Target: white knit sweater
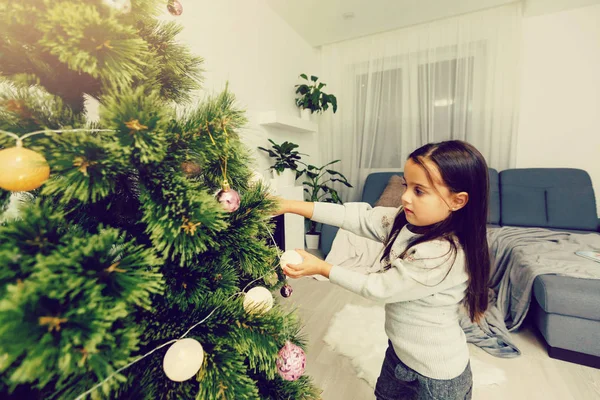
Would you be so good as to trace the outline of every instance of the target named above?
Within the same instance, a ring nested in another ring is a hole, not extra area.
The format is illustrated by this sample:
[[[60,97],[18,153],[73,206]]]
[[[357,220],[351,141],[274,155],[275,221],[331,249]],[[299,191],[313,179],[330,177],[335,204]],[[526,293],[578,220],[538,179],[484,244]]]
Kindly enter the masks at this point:
[[[459,308],[465,296],[468,283],[464,253],[460,246],[455,258],[450,250],[450,244],[443,240],[430,241],[414,246],[403,260],[399,258],[411,239],[417,235],[404,226],[394,243],[390,254],[391,266],[387,271],[366,275],[337,266],[331,268],[330,281],[361,296],[385,303],[386,320],[385,329],[397,355],[406,365],[425,376],[436,379],[452,379],[461,374],[469,362],[469,353],[465,335],[459,324]],[[398,208],[372,207],[366,203],[348,203],[341,205],[326,203],[315,203],[313,220],[342,228],[361,236],[383,242],[390,233]],[[381,263],[376,259],[375,264]]]

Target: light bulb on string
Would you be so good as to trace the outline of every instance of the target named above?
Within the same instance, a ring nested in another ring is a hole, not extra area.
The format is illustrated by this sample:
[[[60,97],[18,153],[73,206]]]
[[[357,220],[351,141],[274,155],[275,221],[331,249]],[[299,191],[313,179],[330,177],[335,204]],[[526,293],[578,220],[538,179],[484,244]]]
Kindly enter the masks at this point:
[[[24,148],[21,139],[18,139],[15,147],[0,150],[0,188],[13,192],[30,191],[38,188],[49,178],[50,172],[49,166],[45,158],[40,154],[32,150]]]
[[[262,313],[269,312],[267,311],[271,310],[274,304],[274,300],[272,294],[266,287],[258,286],[251,289],[244,294],[243,306],[246,312],[251,313],[251,312]]]
[[[203,364],[204,358],[204,351],[202,345],[196,340],[192,338],[185,338],[175,342],[167,351],[163,359],[163,369],[167,377],[171,380],[177,382],[182,382],[191,378],[197,374]]]

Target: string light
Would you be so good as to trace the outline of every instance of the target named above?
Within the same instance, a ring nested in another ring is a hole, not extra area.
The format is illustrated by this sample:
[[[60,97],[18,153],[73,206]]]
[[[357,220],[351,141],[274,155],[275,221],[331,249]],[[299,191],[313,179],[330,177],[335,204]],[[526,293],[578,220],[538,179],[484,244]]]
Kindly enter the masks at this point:
[[[34,190],[38,188],[46,182],[50,176],[50,167],[43,155],[35,151],[23,147],[23,140],[32,136],[45,133],[81,132],[98,131],[107,131],[96,129],[78,129],[74,130],[46,130],[31,132],[20,137],[12,132],[0,131],[10,137],[14,138],[17,141],[15,147],[4,148],[0,150],[0,188],[13,192],[25,192]],[[90,165],[83,160],[76,160],[73,165],[78,165],[83,174],[87,175],[87,167]]]
[[[81,132],[116,132],[116,130],[110,129],[105,129],[83,128],[77,128],[79,129],[55,130],[41,130],[28,133],[20,137],[16,134],[8,131],[0,130],[0,133],[2,133],[12,137],[17,140],[17,144],[22,143],[23,140],[32,136],[41,134],[54,133],[62,134],[60,133]]]

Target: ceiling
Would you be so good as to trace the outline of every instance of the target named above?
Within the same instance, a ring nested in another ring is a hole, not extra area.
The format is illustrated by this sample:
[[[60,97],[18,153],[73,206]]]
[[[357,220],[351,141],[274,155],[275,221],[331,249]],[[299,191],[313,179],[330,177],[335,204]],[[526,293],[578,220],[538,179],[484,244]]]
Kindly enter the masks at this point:
[[[312,46],[318,46],[400,28],[426,22],[512,3],[519,0],[301,0],[266,0],[269,6],[279,15]],[[600,0],[523,0],[525,16],[538,15],[598,3]]]

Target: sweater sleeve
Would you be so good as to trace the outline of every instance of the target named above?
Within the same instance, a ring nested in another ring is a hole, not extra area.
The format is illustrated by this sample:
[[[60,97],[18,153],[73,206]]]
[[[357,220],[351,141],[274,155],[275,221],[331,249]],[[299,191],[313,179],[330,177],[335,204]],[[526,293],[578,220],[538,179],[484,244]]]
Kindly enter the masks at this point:
[[[397,258],[391,262],[391,268],[384,272],[370,274],[366,275],[337,266],[331,269],[329,278],[331,282],[359,295],[377,301],[388,303],[416,300],[441,292],[468,281],[468,276],[465,270],[464,257],[462,250],[458,249],[456,256],[451,252],[449,243],[442,241],[432,241],[419,244],[412,248],[405,260]]]
[[[343,205],[328,203],[322,203],[316,202],[314,205],[312,220],[317,222],[340,227],[357,235],[371,239],[380,242],[384,242],[391,231],[395,217],[399,210],[398,208],[386,207],[372,207],[367,203],[346,203]]]

